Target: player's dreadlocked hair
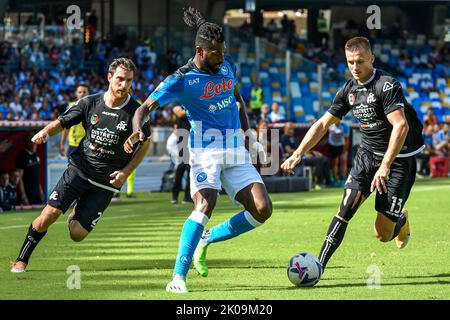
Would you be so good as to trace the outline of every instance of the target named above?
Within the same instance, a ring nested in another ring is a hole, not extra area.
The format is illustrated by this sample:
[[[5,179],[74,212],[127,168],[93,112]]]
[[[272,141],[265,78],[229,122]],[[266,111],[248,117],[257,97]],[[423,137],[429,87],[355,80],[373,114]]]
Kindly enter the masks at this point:
[[[183,8],[184,14],[183,20],[188,26],[196,29],[197,31],[195,42],[195,45],[208,48],[212,45],[212,41],[215,40],[216,42],[223,43],[224,41],[224,35],[222,27],[214,23],[208,22],[203,17],[201,13],[196,9],[192,7],[187,8],[189,9]]]

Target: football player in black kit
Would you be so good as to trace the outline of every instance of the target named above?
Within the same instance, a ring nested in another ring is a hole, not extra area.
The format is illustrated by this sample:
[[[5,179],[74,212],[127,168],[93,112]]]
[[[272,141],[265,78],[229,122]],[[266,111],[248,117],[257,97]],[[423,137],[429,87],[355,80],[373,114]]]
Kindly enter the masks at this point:
[[[375,236],[383,243],[395,239],[398,248],[404,248],[409,241],[410,231],[407,213],[404,207],[415,179],[416,171],[415,155],[423,151],[422,124],[413,108],[404,97],[400,83],[385,71],[373,68],[374,57],[368,39],[361,37],[356,37],[349,40],[344,47],[348,67],[353,77],[338,91],[330,108],[309,130],[294,154],[281,165],[282,169],[290,173],[301,160],[302,156],[319,142],[332,124],[340,120],[351,110],[360,123],[361,145],[354,159],[353,165],[345,185],[344,196],[336,215],[333,219],[319,255],[319,259],[324,269],[328,261],[343,239],[349,221],[372,191],[377,190],[375,208],[377,215],[374,227]]]
[[[126,153],[123,149],[124,142],[132,132],[132,118],[139,105],[129,94],[136,68],[133,62],[126,58],[117,58],[110,65],[108,71],[109,87],[107,91],[84,97],[76,102],[73,106],[39,132],[32,138],[32,142],[39,144],[44,143],[52,136],[81,122],[86,131],[86,135],[78,147],[70,156],[68,167],[51,193],[46,206],[41,213],[31,224],[18,257],[12,267],[11,272],[24,272],[33,251],[48,229],[60,216],[66,212],[72,203],[76,200],[76,205],[69,216],[68,223],[71,239],[77,242],[82,241],[96,225],[110,202],[115,192],[119,191],[129,175],[141,162],[148,150],[150,143],[148,139],[138,146],[132,154]],[[144,130],[146,138],[150,137],[150,129],[148,121],[144,126]]]

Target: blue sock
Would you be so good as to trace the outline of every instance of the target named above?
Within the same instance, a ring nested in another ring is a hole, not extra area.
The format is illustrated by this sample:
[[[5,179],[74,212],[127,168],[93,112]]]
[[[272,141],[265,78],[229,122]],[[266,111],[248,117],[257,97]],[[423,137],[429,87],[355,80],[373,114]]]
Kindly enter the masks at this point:
[[[208,244],[211,243],[223,241],[233,238],[239,235],[254,229],[262,224],[256,220],[254,218],[248,211],[242,211],[221,224],[213,227],[209,231],[209,238],[206,240]]]
[[[193,211],[187,220],[185,221],[180,238],[179,247],[174,269],[174,276],[179,277],[177,278],[185,279],[190,267],[192,261],[192,257],[203,232],[204,227],[207,223],[209,219],[206,215],[198,211]]]

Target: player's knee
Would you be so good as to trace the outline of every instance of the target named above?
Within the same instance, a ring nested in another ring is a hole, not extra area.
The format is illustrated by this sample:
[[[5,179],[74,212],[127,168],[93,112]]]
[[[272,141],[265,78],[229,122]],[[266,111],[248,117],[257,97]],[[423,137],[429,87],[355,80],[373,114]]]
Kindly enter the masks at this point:
[[[214,210],[216,203],[217,196],[215,195],[208,195],[203,197],[200,201],[196,201],[195,206],[195,210],[203,213],[209,217],[211,216],[213,210]]]
[[[344,194],[344,198],[341,204],[338,212],[337,217],[346,222],[349,222],[353,217],[359,207],[365,199],[363,195],[359,191],[350,189],[345,189]]]
[[[79,233],[81,232],[74,232],[71,229],[70,233],[70,236],[73,241],[76,242],[80,242],[86,238],[87,234]]]
[[[82,227],[79,223],[78,221],[72,221],[71,225],[70,226],[70,235],[71,239],[75,242],[80,242],[85,239],[89,232]]]
[[[256,208],[256,214],[260,222],[264,222],[270,218],[272,214],[272,205],[270,200],[262,200],[264,201],[259,201],[255,204]]]

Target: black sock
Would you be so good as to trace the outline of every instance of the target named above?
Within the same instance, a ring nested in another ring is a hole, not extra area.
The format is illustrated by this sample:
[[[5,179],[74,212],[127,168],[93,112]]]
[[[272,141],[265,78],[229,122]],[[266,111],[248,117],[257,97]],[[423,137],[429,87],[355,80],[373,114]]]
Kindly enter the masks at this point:
[[[319,259],[322,264],[324,268],[336,249],[338,248],[342,241],[344,237],[347,226],[347,223],[344,222],[336,217],[334,217],[331,223],[321,250],[319,257]]]
[[[400,216],[399,220],[398,220],[394,229],[394,233],[391,239],[392,240],[396,237],[397,237],[400,232],[401,228],[405,225],[406,221],[406,216],[402,213]]]
[[[20,251],[19,255],[17,259],[18,261],[22,261],[26,263],[28,263],[30,257],[35,248],[39,242],[45,235],[47,231],[41,233],[41,232],[36,231],[36,229],[31,224],[28,230],[28,232],[23,245]]]

